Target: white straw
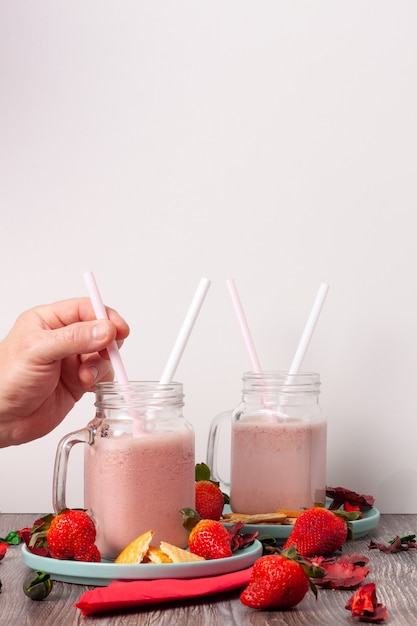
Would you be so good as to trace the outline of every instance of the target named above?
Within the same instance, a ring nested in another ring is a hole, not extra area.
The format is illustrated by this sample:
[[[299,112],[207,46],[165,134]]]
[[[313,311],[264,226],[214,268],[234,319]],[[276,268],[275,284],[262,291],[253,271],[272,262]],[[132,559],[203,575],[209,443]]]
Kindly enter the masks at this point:
[[[98,319],[108,319],[108,317],[94,276],[92,272],[85,272],[83,275],[89,294],[95,314]],[[116,341],[114,339],[107,348],[109,356],[117,381],[122,384],[128,384],[128,379],[120,354]]]
[[[201,278],[200,282],[179,333],[160,379],[160,384],[168,384],[172,381],[181,358],[190,335],[210,285],[211,281],[206,278]]]
[[[318,292],[311,311],[302,335],[294,357],[289,370],[289,375],[296,375],[299,373],[301,366],[320,314],[323,305],[329,288],[329,284],[322,283],[319,288]]]
[[[248,352],[252,370],[255,373],[262,373],[261,367],[245,316],[237,290],[234,281],[229,278],[226,282],[234,307],[245,345]]]

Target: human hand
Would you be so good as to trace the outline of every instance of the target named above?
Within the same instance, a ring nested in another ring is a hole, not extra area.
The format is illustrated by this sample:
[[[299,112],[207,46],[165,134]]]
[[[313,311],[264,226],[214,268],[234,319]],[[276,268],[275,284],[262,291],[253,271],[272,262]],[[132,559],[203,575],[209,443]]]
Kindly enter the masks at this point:
[[[93,390],[96,382],[113,380],[113,373],[106,348],[114,339],[120,345],[129,333],[129,327],[123,318],[113,309],[106,308],[109,320],[96,320],[89,298],[81,298],[61,301],[53,304],[37,306],[21,314],[8,334],[0,344],[0,447],[20,444],[43,436],[57,426],[85,392]]]

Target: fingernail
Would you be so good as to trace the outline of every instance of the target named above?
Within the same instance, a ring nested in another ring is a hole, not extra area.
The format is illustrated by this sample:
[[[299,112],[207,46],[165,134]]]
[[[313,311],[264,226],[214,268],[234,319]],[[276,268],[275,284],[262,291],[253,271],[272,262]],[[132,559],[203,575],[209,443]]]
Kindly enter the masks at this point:
[[[89,368],[94,381],[96,381],[97,380],[99,375],[99,371],[97,367],[93,366],[92,366]]]
[[[92,335],[93,337],[96,341],[100,341],[106,338],[108,334],[107,330],[107,326],[106,323],[99,322],[93,327],[92,331]]]

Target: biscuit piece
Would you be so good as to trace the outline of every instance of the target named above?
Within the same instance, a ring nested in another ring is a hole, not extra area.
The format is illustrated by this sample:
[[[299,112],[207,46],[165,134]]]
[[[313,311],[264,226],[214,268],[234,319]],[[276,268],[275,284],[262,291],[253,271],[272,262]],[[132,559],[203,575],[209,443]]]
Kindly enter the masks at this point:
[[[141,563],[150,546],[154,534],[154,530],[148,530],[125,547],[117,557],[114,562],[118,564],[132,564]]]
[[[276,512],[277,513],[283,513],[289,518],[297,518],[302,514],[305,509],[299,510],[278,509],[277,509]]]
[[[156,547],[151,545],[145,555],[142,562],[145,563],[152,563],[156,564],[167,563],[172,563],[172,559],[164,552],[160,549]]]
[[[199,556],[188,551],[175,546],[161,540],[160,546],[161,550],[166,554],[167,554],[173,563],[179,563],[201,561],[205,560],[204,557]]]
[[[242,522],[246,524],[284,524],[287,517],[284,513],[275,513],[253,514],[247,514],[232,513],[224,515],[221,521],[225,522],[230,523]]]

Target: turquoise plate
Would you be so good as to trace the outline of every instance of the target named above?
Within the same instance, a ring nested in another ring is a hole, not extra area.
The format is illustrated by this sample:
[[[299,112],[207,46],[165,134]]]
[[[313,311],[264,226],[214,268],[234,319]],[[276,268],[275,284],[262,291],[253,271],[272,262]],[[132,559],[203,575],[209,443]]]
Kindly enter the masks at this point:
[[[262,545],[256,539],[253,544],[235,552],[231,557],[225,558],[187,563],[147,564],[116,564],[112,562],[91,563],[85,562],[55,559],[48,557],[41,557],[30,552],[24,544],[22,548],[22,554],[23,562],[29,567],[35,570],[42,570],[50,574],[53,580],[78,584],[94,586],[105,586],[114,580],[145,580],[175,578],[198,578],[234,572],[250,567],[262,553]]]
[[[246,524],[242,530],[242,532],[251,533],[257,531],[260,537],[267,535],[283,542],[287,539],[294,525],[259,524]],[[371,508],[370,510],[364,513],[364,518],[351,522],[351,526],[354,538],[355,539],[361,538],[367,534],[373,529],[378,526],[380,518],[380,511],[376,508]],[[230,512],[230,507],[225,508],[225,512]],[[230,527],[232,524],[225,524],[226,527]]]

